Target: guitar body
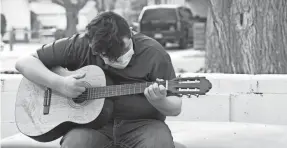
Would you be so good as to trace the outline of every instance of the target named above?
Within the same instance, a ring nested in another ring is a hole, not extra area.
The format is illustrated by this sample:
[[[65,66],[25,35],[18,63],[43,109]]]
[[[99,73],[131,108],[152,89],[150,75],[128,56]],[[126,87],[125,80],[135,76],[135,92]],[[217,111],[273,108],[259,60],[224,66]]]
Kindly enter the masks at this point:
[[[17,126],[20,132],[33,139],[37,141],[44,142],[49,142],[57,139],[70,130],[75,127],[79,126],[83,126],[89,124],[94,124],[102,122],[97,120],[103,120],[101,119],[97,118],[101,113],[105,102],[105,98],[89,100],[84,100],[86,101],[80,103],[76,103],[72,98],[68,98],[62,95],[55,90],[51,90],[51,100],[49,109],[49,113],[44,115],[43,111],[44,109],[44,102],[45,92],[48,88],[34,83],[30,81],[24,77],[21,82],[18,91],[16,100],[15,113],[15,118]],[[86,73],[86,75],[83,79],[86,83],[87,88],[91,87],[104,86],[106,85],[106,78],[104,73],[100,67],[92,65],[90,65],[74,71],[69,71],[63,68],[59,67],[52,70],[54,72],[62,76],[66,76],[74,74],[82,73]],[[87,95],[76,99],[83,99],[83,97],[90,97]],[[104,123],[105,121],[101,121]]]

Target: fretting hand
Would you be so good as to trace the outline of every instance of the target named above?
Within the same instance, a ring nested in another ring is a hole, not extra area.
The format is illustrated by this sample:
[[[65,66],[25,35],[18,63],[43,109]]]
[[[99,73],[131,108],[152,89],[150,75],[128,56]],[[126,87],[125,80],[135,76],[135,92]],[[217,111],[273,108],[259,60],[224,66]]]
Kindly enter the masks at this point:
[[[157,83],[155,83],[151,85],[144,90],[144,94],[148,100],[152,101],[156,101],[159,100],[164,99],[166,98],[167,92],[166,88],[162,85],[160,83],[160,85]],[[157,79],[157,81],[164,81],[161,79]]]

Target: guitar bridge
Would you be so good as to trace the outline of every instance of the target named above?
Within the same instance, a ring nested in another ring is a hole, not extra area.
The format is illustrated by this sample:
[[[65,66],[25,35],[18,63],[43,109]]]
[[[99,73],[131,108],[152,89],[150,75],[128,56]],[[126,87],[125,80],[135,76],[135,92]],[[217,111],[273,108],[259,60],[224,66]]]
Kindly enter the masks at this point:
[[[49,88],[48,87],[45,91],[44,96],[44,100],[43,104],[44,108],[43,109],[43,114],[45,115],[49,114],[50,105],[51,101],[51,96],[52,90]]]

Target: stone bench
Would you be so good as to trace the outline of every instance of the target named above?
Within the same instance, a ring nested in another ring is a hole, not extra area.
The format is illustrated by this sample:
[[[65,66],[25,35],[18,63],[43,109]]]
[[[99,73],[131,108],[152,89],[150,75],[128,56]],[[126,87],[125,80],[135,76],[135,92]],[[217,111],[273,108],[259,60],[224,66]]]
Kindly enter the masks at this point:
[[[166,121],[172,131],[176,147],[177,148],[287,148],[287,126],[283,125],[273,125],[245,123],[225,122],[202,122],[180,121]],[[1,147],[4,148],[60,148],[59,142],[60,138],[52,142],[47,143],[43,143],[37,142],[21,134],[17,134],[15,135],[1,140]]]

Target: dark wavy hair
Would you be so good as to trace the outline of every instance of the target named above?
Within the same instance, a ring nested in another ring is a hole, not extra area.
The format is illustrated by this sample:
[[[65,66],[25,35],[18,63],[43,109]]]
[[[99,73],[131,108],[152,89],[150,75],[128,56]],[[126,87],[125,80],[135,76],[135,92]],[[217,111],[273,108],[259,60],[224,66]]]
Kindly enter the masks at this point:
[[[131,38],[131,33],[130,28],[126,20],[122,17],[114,12],[109,11],[107,12],[103,12],[99,14],[87,25],[86,30],[86,37],[88,37],[89,42],[90,46],[91,44],[92,52],[103,56],[107,58],[112,61],[115,61],[123,54],[124,50],[124,46],[123,37]]]

